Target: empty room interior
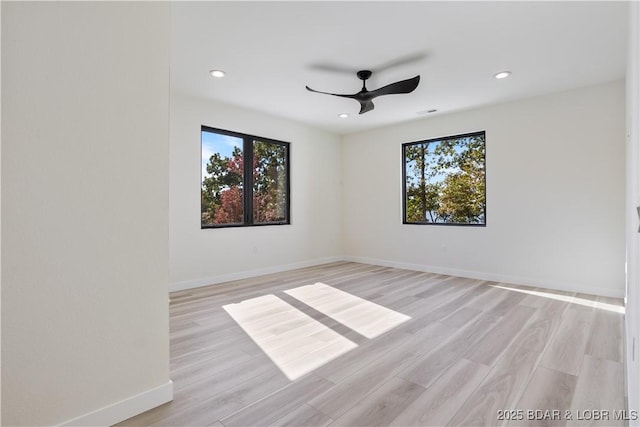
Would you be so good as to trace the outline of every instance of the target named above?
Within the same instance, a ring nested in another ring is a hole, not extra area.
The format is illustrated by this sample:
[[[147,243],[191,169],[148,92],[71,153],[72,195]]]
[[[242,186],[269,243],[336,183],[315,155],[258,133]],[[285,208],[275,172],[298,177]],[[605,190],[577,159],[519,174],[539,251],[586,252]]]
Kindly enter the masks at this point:
[[[636,1],[506,2],[246,1],[158,2],[1,2],[1,425],[9,426],[492,426],[497,425],[640,426],[639,318],[640,310],[640,4]]]

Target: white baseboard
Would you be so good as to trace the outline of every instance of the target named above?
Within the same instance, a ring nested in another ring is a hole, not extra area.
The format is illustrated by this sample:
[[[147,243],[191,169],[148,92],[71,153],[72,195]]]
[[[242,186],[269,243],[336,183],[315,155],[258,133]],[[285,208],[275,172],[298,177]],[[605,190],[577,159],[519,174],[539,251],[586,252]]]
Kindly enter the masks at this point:
[[[335,262],[342,261],[344,257],[336,256],[299,262],[268,267],[210,277],[172,283],[169,284],[169,292],[191,289],[206,286],[232,281],[239,280],[270,274],[319,265]]]
[[[158,406],[173,400],[173,381],[168,381],[167,383],[102,408],[67,421],[59,425],[60,427],[75,426],[110,426],[120,422]]]
[[[617,290],[605,288],[585,286],[581,284],[523,277],[475,271],[471,271],[452,268],[400,262],[361,257],[344,256],[341,260],[361,263],[418,271],[449,275],[474,279],[491,281],[509,284],[539,287],[552,290],[575,292],[609,297],[624,298],[624,289]]]
[[[169,287],[170,292],[189,289],[236,280],[246,279],[263,275],[281,272],[335,262],[345,261],[419,271],[477,279],[517,285],[532,286],[561,291],[576,292],[595,295],[619,298],[624,298],[624,289],[617,290],[600,287],[590,287],[582,284],[508,275],[477,271],[472,271],[452,268],[385,260],[364,257],[342,256],[331,257],[275,266],[235,273],[187,281],[172,283]]]

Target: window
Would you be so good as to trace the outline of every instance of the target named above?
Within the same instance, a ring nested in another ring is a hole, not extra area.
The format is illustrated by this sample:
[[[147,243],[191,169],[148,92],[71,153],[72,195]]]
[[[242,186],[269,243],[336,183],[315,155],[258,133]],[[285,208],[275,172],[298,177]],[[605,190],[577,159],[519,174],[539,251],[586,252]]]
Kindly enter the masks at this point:
[[[413,224],[463,225],[486,226],[485,131],[402,144],[403,166],[403,224]]]
[[[289,143],[201,126],[201,228],[209,228],[231,226],[274,225],[290,223],[289,180]]]

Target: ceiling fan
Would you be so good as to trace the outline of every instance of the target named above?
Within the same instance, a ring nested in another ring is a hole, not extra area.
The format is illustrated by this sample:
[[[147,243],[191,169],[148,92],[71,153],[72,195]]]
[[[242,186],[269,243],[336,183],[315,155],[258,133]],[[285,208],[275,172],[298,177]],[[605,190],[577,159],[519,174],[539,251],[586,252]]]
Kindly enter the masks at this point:
[[[379,96],[385,95],[410,93],[416,89],[420,80],[420,75],[416,76],[410,79],[400,81],[387,85],[375,90],[369,91],[366,87],[366,80],[370,78],[373,72],[369,70],[361,70],[356,73],[359,79],[363,80],[363,83],[361,91],[355,94],[337,94],[318,91],[306,86],[307,90],[312,92],[336,96],[353,99],[359,102],[361,106],[359,114],[363,114],[374,109],[373,99]]]

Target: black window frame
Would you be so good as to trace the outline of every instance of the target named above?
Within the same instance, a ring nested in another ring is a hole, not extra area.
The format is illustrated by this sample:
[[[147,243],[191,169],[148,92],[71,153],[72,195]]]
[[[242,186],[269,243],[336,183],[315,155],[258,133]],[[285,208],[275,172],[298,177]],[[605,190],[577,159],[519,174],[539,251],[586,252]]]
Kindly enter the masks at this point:
[[[242,139],[243,143],[243,223],[215,224],[203,224],[201,219],[200,223],[202,229],[232,228],[237,227],[253,227],[277,225],[291,225],[291,219],[290,170],[290,143],[288,142],[217,128],[201,125],[200,157],[202,160],[202,132],[207,132],[230,136],[237,138]],[[286,194],[286,205],[285,207],[286,219],[281,221],[259,222],[255,224],[253,216],[253,189],[254,185],[253,174],[253,141],[273,144],[282,146],[285,150]],[[200,185],[202,189],[203,175],[200,178]]]
[[[487,147],[486,130],[472,132],[426,139],[412,142],[403,143],[401,147],[402,165],[402,223],[406,225],[423,225],[446,226],[477,227],[487,227],[487,174],[486,165]],[[422,221],[416,222],[407,221],[407,174],[406,149],[408,146],[438,141],[454,139],[460,139],[479,135],[483,135],[485,144],[483,160],[484,168],[484,223],[443,223]]]

